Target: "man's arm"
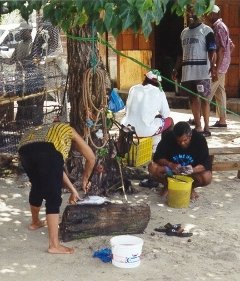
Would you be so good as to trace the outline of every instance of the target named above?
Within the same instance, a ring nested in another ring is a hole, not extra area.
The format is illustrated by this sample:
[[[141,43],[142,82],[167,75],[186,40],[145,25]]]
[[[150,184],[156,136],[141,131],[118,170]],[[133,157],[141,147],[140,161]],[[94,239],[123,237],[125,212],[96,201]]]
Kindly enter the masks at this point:
[[[208,55],[208,58],[210,62],[210,66],[209,73],[211,73],[213,83],[214,82],[218,80],[217,71],[217,56],[216,51],[217,47],[215,37],[213,31],[209,31],[205,38],[206,40],[206,47]]]
[[[217,69],[218,71],[222,63],[224,57],[224,53],[225,51],[224,47],[220,46],[218,49],[216,55],[217,53],[216,66],[217,64]]]
[[[170,169],[175,172],[177,172],[178,168],[182,165],[178,164],[177,164],[166,159],[161,159],[154,161],[154,162],[162,166],[168,167]]]
[[[232,53],[235,47],[235,45],[230,38],[230,52]]]
[[[87,192],[89,188],[88,184],[89,178],[91,174],[94,167],[96,158],[92,150],[89,146],[83,139],[76,131],[76,130],[72,128],[73,134],[73,144],[75,149],[82,154],[82,155],[86,160],[85,164],[85,168],[83,172],[82,179],[82,187],[85,192]]]
[[[212,77],[212,81],[214,82],[218,80],[217,69],[217,55],[215,50],[211,50],[213,51],[208,51],[208,56],[210,63],[210,68],[209,72],[210,72]]]
[[[204,171],[207,169],[202,165],[200,164],[194,167],[193,168],[193,173],[199,173]]]

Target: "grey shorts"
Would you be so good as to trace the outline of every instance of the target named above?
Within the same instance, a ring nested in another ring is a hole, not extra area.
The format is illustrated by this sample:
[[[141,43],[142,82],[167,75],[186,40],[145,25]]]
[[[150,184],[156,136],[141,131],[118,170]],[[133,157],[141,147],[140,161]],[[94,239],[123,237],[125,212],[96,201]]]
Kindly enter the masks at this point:
[[[189,96],[191,95],[196,96],[209,97],[211,94],[211,83],[210,79],[205,79],[201,80],[197,80],[185,81],[181,83],[181,87],[182,85],[185,89],[186,88],[191,91],[191,92],[188,91],[182,88],[181,91]],[[193,94],[194,92],[196,94]],[[192,91],[193,93],[191,93]]]

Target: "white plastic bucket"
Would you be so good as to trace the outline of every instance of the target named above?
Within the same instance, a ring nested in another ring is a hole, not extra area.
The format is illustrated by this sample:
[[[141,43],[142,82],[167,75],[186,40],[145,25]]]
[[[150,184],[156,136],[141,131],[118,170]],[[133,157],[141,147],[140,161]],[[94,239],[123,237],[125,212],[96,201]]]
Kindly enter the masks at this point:
[[[118,236],[112,237],[110,241],[112,250],[112,264],[116,266],[116,267],[125,268],[131,268],[138,267],[140,264],[140,259],[142,251],[143,241],[141,238],[135,236],[127,235],[122,235]]]

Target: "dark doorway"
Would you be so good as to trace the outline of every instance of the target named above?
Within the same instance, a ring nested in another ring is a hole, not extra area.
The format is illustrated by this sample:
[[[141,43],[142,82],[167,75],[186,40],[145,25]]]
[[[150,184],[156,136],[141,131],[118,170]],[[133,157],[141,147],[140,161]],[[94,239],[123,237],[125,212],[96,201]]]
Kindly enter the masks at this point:
[[[155,29],[155,67],[160,71],[161,75],[171,80],[171,74],[175,64],[177,57],[178,52],[179,54],[179,48],[181,48],[180,35],[183,29],[184,23],[183,17],[180,17],[175,14],[171,12],[171,6],[173,5],[168,5],[167,10],[163,18],[160,23]],[[162,84],[164,91],[175,91],[175,85],[169,82],[162,78]]]

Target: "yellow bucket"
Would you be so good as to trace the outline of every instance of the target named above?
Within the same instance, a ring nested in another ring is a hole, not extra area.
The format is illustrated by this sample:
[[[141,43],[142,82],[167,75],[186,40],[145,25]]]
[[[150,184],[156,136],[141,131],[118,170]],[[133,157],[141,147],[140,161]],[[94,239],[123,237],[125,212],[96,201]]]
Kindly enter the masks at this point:
[[[177,175],[173,177],[175,178],[169,177],[168,178],[168,204],[170,207],[177,208],[185,208],[189,207],[191,192],[193,179],[191,177],[182,175]]]

